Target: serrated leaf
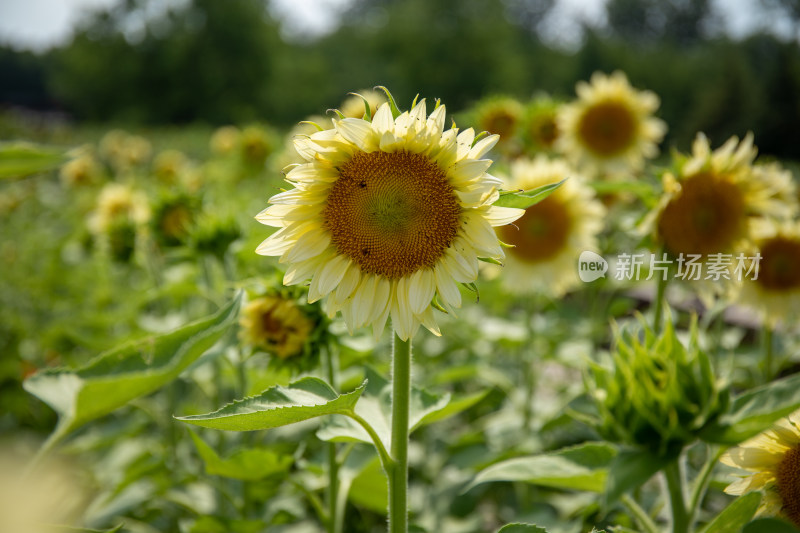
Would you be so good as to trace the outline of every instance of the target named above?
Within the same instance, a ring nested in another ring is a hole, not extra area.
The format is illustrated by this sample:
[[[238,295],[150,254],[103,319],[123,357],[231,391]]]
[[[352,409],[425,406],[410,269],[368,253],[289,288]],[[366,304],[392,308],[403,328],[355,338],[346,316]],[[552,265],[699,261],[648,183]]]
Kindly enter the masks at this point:
[[[705,426],[699,436],[706,442],[729,445],[735,445],[768,429],[773,423],[800,408],[800,374],[796,374],[789,377],[778,380],[736,396],[732,401],[728,413],[722,416],[717,420]]]
[[[567,177],[559,182],[542,186],[531,190],[518,192],[514,191],[505,191],[501,193],[500,198],[492,205],[503,207],[509,207],[513,208],[526,209],[544,200],[566,181]]]
[[[63,436],[84,424],[114,411],[136,398],[153,392],[171,381],[219,340],[236,318],[241,302],[241,293],[228,304],[212,316],[196,321],[172,332],[125,344],[121,347],[102,354],[81,368],[45,370],[34,375],[23,383],[25,390],[42,400],[59,414],[59,422],[54,435]]]
[[[178,417],[176,419],[199,426],[215,429],[235,431],[251,431],[268,429],[283,426],[326,415],[343,414],[353,410],[367,384],[366,380],[359,388],[352,392],[339,395],[326,383],[318,378],[306,377],[284,387],[278,386],[268,389],[258,396],[235,401],[211,413]]]
[[[547,533],[546,529],[535,525],[519,523],[511,523],[513,524],[508,524],[499,529],[497,533]]]
[[[355,408],[355,412],[367,421],[374,428],[387,450],[390,446],[391,432],[391,384],[373,369],[367,368],[366,377],[369,384],[365,393]],[[450,401],[450,395],[436,395],[413,386],[410,401],[409,426],[411,431],[440,418],[436,418],[436,414],[446,409]],[[326,420],[324,424],[317,432],[317,436],[323,440],[337,442],[362,442],[372,444],[372,440],[364,429],[350,418],[338,416]],[[442,417],[450,416],[453,412]]]
[[[702,531],[702,533],[737,533],[741,532],[743,527],[751,520],[758,508],[762,499],[762,494],[759,492],[751,492],[737,498],[712,520]],[[758,533],[772,532],[775,530],[769,529],[756,529]]]
[[[610,505],[617,501],[623,494],[640,486],[650,479],[655,474],[676,458],[670,455],[658,455],[648,450],[638,449],[627,449],[619,452],[610,465],[606,482],[605,495],[605,505]]]
[[[189,432],[199,453],[205,464],[206,473],[236,479],[248,481],[257,481],[273,475],[284,473],[289,469],[293,462],[293,456],[277,453],[273,450],[266,448],[248,448],[240,450],[226,458],[221,458],[214,449],[205,442],[194,431]]]
[[[610,444],[597,442],[583,444],[554,452],[525,457],[515,458],[497,463],[485,469],[478,474],[468,487],[469,489],[479,484],[494,481],[522,481],[538,485],[556,488],[602,492],[605,486],[608,469],[617,454],[616,448]]]
[[[9,178],[19,178],[57,168],[67,160],[64,150],[50,147],[46,147],[24,142],[6,142],[0,144],[0,179]]]
[[[742,529],[742,533],[798,533],[800,530],[789,523],[783,520],[776,518],[767,517],[765,518],[759,518],[750,522]]]

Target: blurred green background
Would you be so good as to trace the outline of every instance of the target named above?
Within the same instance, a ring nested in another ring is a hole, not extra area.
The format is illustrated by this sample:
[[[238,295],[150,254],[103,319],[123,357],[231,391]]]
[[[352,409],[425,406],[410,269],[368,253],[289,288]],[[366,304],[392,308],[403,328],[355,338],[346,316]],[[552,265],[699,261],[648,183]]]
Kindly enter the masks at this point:
[[[525,98],[540,90],[569,100],[578,80],[587,80],[593,71],[623,69],[636,87],[654,90],[662,99],[661,116],[671,127],[665,145],[686,149],[697,131],[705,131],[716,145],[731,135],[753,131],[761,153],[797,160],[800,143],[800,53],[797,38],[800,21],[799,0],[753,0],[749,9],[790,29],[781,33],[760,29],[744,37],[733,37],[723,29],[722,19],[745,4],[737,0],[607,0],[601,22],[578,28],[579,36],[566,45],[558,44],[559,29],[550,26],[557,0],[352,0],[344,3],[334,30],[318,36],[285,31],[266,0],[188,0],[176,3],[157,0],[122,0],[109,9],[97,10],[83,18],[70,41],[42,52],[19,51],[6,44],[0,51],[0,109],[59,110],[70,120],[117,125],[207,124],[212,125],[258,121],[284,127],[340,103],[346,92],[379,85],[388,85],[402,103],[417,95],[442,99],[452,111],[462,110],[480,97],[500,93]],[[0,127],[0,138],[15,137],[14,127],[7,119]]]

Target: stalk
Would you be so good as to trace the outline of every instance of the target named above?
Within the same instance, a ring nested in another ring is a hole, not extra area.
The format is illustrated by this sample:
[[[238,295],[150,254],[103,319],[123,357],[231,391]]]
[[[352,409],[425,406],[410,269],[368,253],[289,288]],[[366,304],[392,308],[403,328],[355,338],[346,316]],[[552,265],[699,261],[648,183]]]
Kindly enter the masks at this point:
[[[411,387],[411,340],[403,341],[395,334],[392,349],[392,409],[391,456],[393,461],[389,474],[389,533],[408,533],[408,511],[407,506],[408,474],[409,411]]]
[[[669,495],[672,514],[672,533],[688,533],[690,519],[686,504],[683,474],[681,470],[680,457],[667,466],[664,470]]]

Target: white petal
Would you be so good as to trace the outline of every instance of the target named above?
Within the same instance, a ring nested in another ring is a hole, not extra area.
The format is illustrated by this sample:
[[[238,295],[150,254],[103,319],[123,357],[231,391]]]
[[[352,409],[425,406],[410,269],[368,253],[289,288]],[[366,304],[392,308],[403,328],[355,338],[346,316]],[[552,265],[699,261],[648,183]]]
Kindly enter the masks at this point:
[[[436,322],[434,313],[433,308],[429,307],[422,313],[416,316],[416,319],[422,323],[430,332],[437,336],[441,336],[441,332],[439,327]]]
[[[526,211],[522,209],[492,206],[484,216],[491,226],[503,226],[511,223],[523,216]]]
[[[292,249],[281,258],[281,262],[287,262],[292,263],[305,260],[316,256],[320,254],[327,248],[330,243],[330,236],[326,231],[320,230],[311,230],[302,235],[296,242]]]
[[[457,187],[462,184],[470,182],[484,176],[486,172],[493,162],[485,159],[481,160],[475,160],[467,159],[456,162],[452,169],[453,185]]]
[[[361,279],[361,272],[359,267],[353,263],[348,267],[339,284],[336,290],[335,296],[335,300],[340,303],[344,303],[353,293],[353,292],[357,287]]]
[[[315,274],[309,289],[309,303],[316,301],[333,291],[344,275],[351,261],[348,257],[341,255],[336,255],[324,263],[319,271]]]
[[[441,264],[438,264],[434,269],[436,285],[439,296],[440,296],[445,304],[458,309],[461,305],[461,294],[455,281]]]
[[[283,279],[283,284],[289,286],[299,284],[312,277],[313,273],[317,271],[319,264],[319,258],[312,258],[312,259],[298,263],[294,263],[288,266]]]
[[[395,294],[391,304],[391,310],[392,324],[393,328],[399,337],[404,341],[409,339],[413,332],[413,315],[408,302],[407,283],[407,278],[403,277],[397,281]]]
[[[372,152],[375,148],[374,134],[370,123],[362,119],[352,118],[346,118],[335,122],[336,129],[342,137],[354,144],[361,150],[365,152]]]
[[[393,131],[394,127],[394,119],[393,119],[389,103],[388,102],[381,105],[376,112],[373,118],[372,125],[373,130],[377,132],[381,136],[385,133]]]
[[[420,314],[429,306],[434,295],[436,287],[434,274],[432,269],[424,268],[417,271],[412,275],[408,284],[409,296],[409,302],[413,313]]]
[[[362,281],[354,296],[352,306],[354,323],[357,328],[366,323],[370,315],[374,298],[377,281],[377,276],[373,275],[366,275]]]
[[[495,146],[499,139],[499,135],[495,134],[493,135],[488,135],[476,143],[474,145],[469,152],[468,157],[471,159],[480,159]]]
[[[459,134],[457,138],[457,160],[460,160],[467,156],[471,150],[475,135],[473,128],[469,128]]]

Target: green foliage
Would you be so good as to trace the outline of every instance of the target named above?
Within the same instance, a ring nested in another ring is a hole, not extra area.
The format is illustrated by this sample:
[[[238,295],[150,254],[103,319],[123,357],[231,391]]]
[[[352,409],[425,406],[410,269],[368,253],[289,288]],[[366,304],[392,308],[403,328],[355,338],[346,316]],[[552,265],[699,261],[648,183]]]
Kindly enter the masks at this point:
[[[737,533],[742,532],[745,525],[752,519],[762,500],[762,494],[759,492],[751,492],[736,499],[710,522],[702,531],[702,533]],[[779,533],[775,530],[766,528],[763,529],[759,528],[752,531]],[[743,531],[747,532],[747,528]]]
[[[600,493],[604,490],[609,468],[617,454],[615,447],[605,443],[587,443],[545,454],[516,458],[497,463],[480,472],[470,484],[470,488],[482,483],[497,481],[520,481],[553,488],[591,491]]]
[[[59,414],[59,423],[54,435],[60,437],[89,422],[122,407],[135,398],[151,393],[173,380],[184,370],[217,342],[228,329],[238,313],[241,298],[241,294],[212,316],[189,324],[171,333],[156,336],[130,343],[101,355],[86,365],[77,369],[56,369],[39,372],[25,381],[24,386],[26,390],[46,403]]]
[[[318,378],[306,377],[290,384],[288,387],[277,386],[264,391],[261,395],[236,401],[208,414],[182,416],[175,419],[203,427],[233,431],[253,431],[278,427],[326,415],[346,413],[352,411],[367,385],[366,382],[352,392],[339,395],[326,383]]]
[[[547,533],[547,530],[544,528],[529,524],[517,523],[511,523],[513,524],[508,524],[499,529],[497,533]]]
[[[526,209],[544,200],[566,181],[566,178],[559,182],[542,186],[528,191],[504,191],[501,195],[499,199],[494,205],[502,207],[509,207],[513,208]]]
[[[190,435],[197,449],[205,464],[206,473],[246,481],[256,481],[271,476],[282,475],[286,473],[293,463],[293,459],[291,455],[280,454],[270,448],[246,448],[238,451],[229,457],[221,458],[218,453],[194,432],[190,430]]]
[[[19,178],[40,173],[57,168],[66,160],[65,150],[35,145],[27,142],[1,142],[0,147],[0,179]]]
[[[748,523],[741,531],[743,533],[796,533],[800,530],[787,522],[776,518],[758,518]]]

